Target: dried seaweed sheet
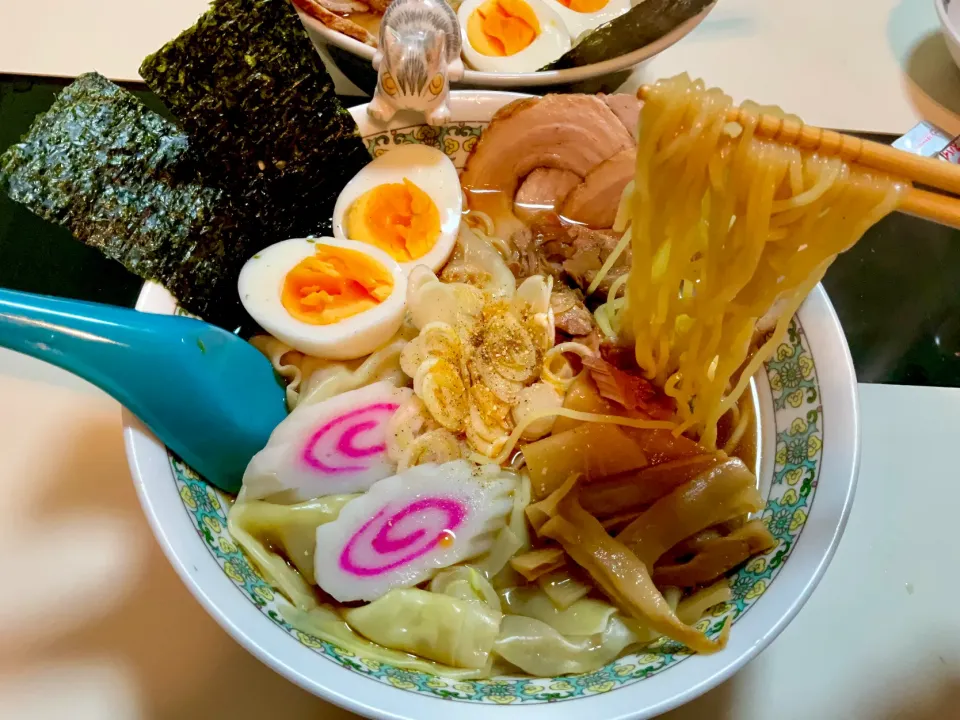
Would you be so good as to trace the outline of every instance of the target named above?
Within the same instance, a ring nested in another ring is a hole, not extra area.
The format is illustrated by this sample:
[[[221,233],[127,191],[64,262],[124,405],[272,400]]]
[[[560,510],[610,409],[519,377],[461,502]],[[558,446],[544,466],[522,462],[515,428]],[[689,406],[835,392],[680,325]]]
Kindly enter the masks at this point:
[[[196,24],[144,61],[139,72],[148,85],[161,99],[188,134],[195,150],[204,158],[207,181],[227,190],[236,206],[242,210],[254,236],[261,235],[265,245],[282,239],[322,232],[329,223],[336,197],[349,179],[370,160],[353,120],[336,98],[332,82],[292,7],[284,0],[216,0]]]
[[[239,264],[249,254],[248,241],[232,220],[236,216],[222,190],[205,186],[190,155],[188,139],[174,125],[141,104],[134,96],[97,74],[85,74],[61,92],[48,112],[37,117],[24,139],[0,156],[0,188],[39,216],[67,227],[77,237],[142,277],[159,281],[178,297],[185,309],[230,327],[243,317],[234,286]]]
[[[628,12],[598,27],[584,36],[574,47],[558,59],[541,69],[543,71],[580,67],[616,58],[646,46],[663,37],[683,23],[698,15],[717,0],[643,0]]]

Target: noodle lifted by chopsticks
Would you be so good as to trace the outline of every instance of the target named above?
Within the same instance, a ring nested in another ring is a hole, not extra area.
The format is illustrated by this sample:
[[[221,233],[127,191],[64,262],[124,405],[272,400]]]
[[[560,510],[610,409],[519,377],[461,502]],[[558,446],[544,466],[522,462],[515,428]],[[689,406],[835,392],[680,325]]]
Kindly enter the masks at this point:
[[[644,374],[677,400],[683,430],[698,434],[702,445],[716,448],[717,420],[734,405],[753,375],[779,344],[803,298],[817,284],[836,255],[852,246],[869,227],[895,208],[906,186],[882,175],[851,166],[837,158],[821,156],[754,136],[754,126],[726,122],[726,115],[733,102],[727,95],[683,75],[655,84],[642,110],[633,196],[625,206],[629,214],[632,260],[624,305],[613,310],[626,338],[635,344],[636,359]],[[773,335],[750,357],[757,321],[772,311],[778,318]]]

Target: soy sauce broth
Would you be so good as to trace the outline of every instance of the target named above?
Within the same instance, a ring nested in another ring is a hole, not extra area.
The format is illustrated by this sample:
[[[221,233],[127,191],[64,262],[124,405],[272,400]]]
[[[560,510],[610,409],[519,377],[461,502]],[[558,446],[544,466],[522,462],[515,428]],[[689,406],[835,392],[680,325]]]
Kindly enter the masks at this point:
[[[375,37],[379,37],[379,31],[383,15],[373,12],[362,12],[343,15],[348,19],[368,31]]]
[[[762,491],[761,482],[763,461],[761,449],[763,445],[761,433],[763,423],[760,419],[762,415],[760,401],[760,394],[756,378],[752,378],[747,391],[747,396],[741,403],[744,412],[749,407],[750,416],[745,430],[736,447],[732,448],[730,454],[740,458],[758,479],[758,489]],[[723,449],[735,428],[732,413],[726,413],[718,423],[717,447]]]

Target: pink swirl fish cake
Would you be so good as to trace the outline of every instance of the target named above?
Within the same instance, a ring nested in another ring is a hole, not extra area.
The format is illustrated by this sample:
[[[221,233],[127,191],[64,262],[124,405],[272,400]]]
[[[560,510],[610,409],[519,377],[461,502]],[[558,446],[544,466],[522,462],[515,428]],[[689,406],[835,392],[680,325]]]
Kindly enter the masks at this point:
[[[366,494],[346,505],[336,521],[318,527],[315,572],[317,585],[340,602],[374,600],[394,588],[411,587],[433,576],[438,570],[487,552],[505,523],[513,503],[512,494],[517,488],[517,478],[511,473],[478,468],[463,460],[439,464],[422,465],[375,483]]]
[[[258,499],[281,494],[285,502],[303,501],[322,496],[363,491],[378,481],[393,474],[397,466],[388,458],[386,442],[387,424],[398,407],[410,398],[412,391],[408,388],[397,388],[387,380],[338,395],[321,403],[300,405],[275,428],[265,448],[253,457],[246,470],[243,481],[247,499]]]

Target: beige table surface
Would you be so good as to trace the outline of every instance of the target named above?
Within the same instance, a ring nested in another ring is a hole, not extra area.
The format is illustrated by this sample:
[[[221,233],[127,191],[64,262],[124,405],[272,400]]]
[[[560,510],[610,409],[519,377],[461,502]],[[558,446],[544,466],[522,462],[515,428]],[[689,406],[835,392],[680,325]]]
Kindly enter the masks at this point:
[[[960,74],[951,62],[940,34],[932,0],[723,0],[693,34],[637,70],[628,86],[682,71],[701,76],[741,99],[748,97],[766,103],[776,103],[818,125],[837,128],[901,133],[923,116],[960,135],[960,87]],[[0,0],[0,73],[42,74],[72,76],[94,69],[113,79],[136,80],[141,59],[191,24],[206,6],[205,0]]]

